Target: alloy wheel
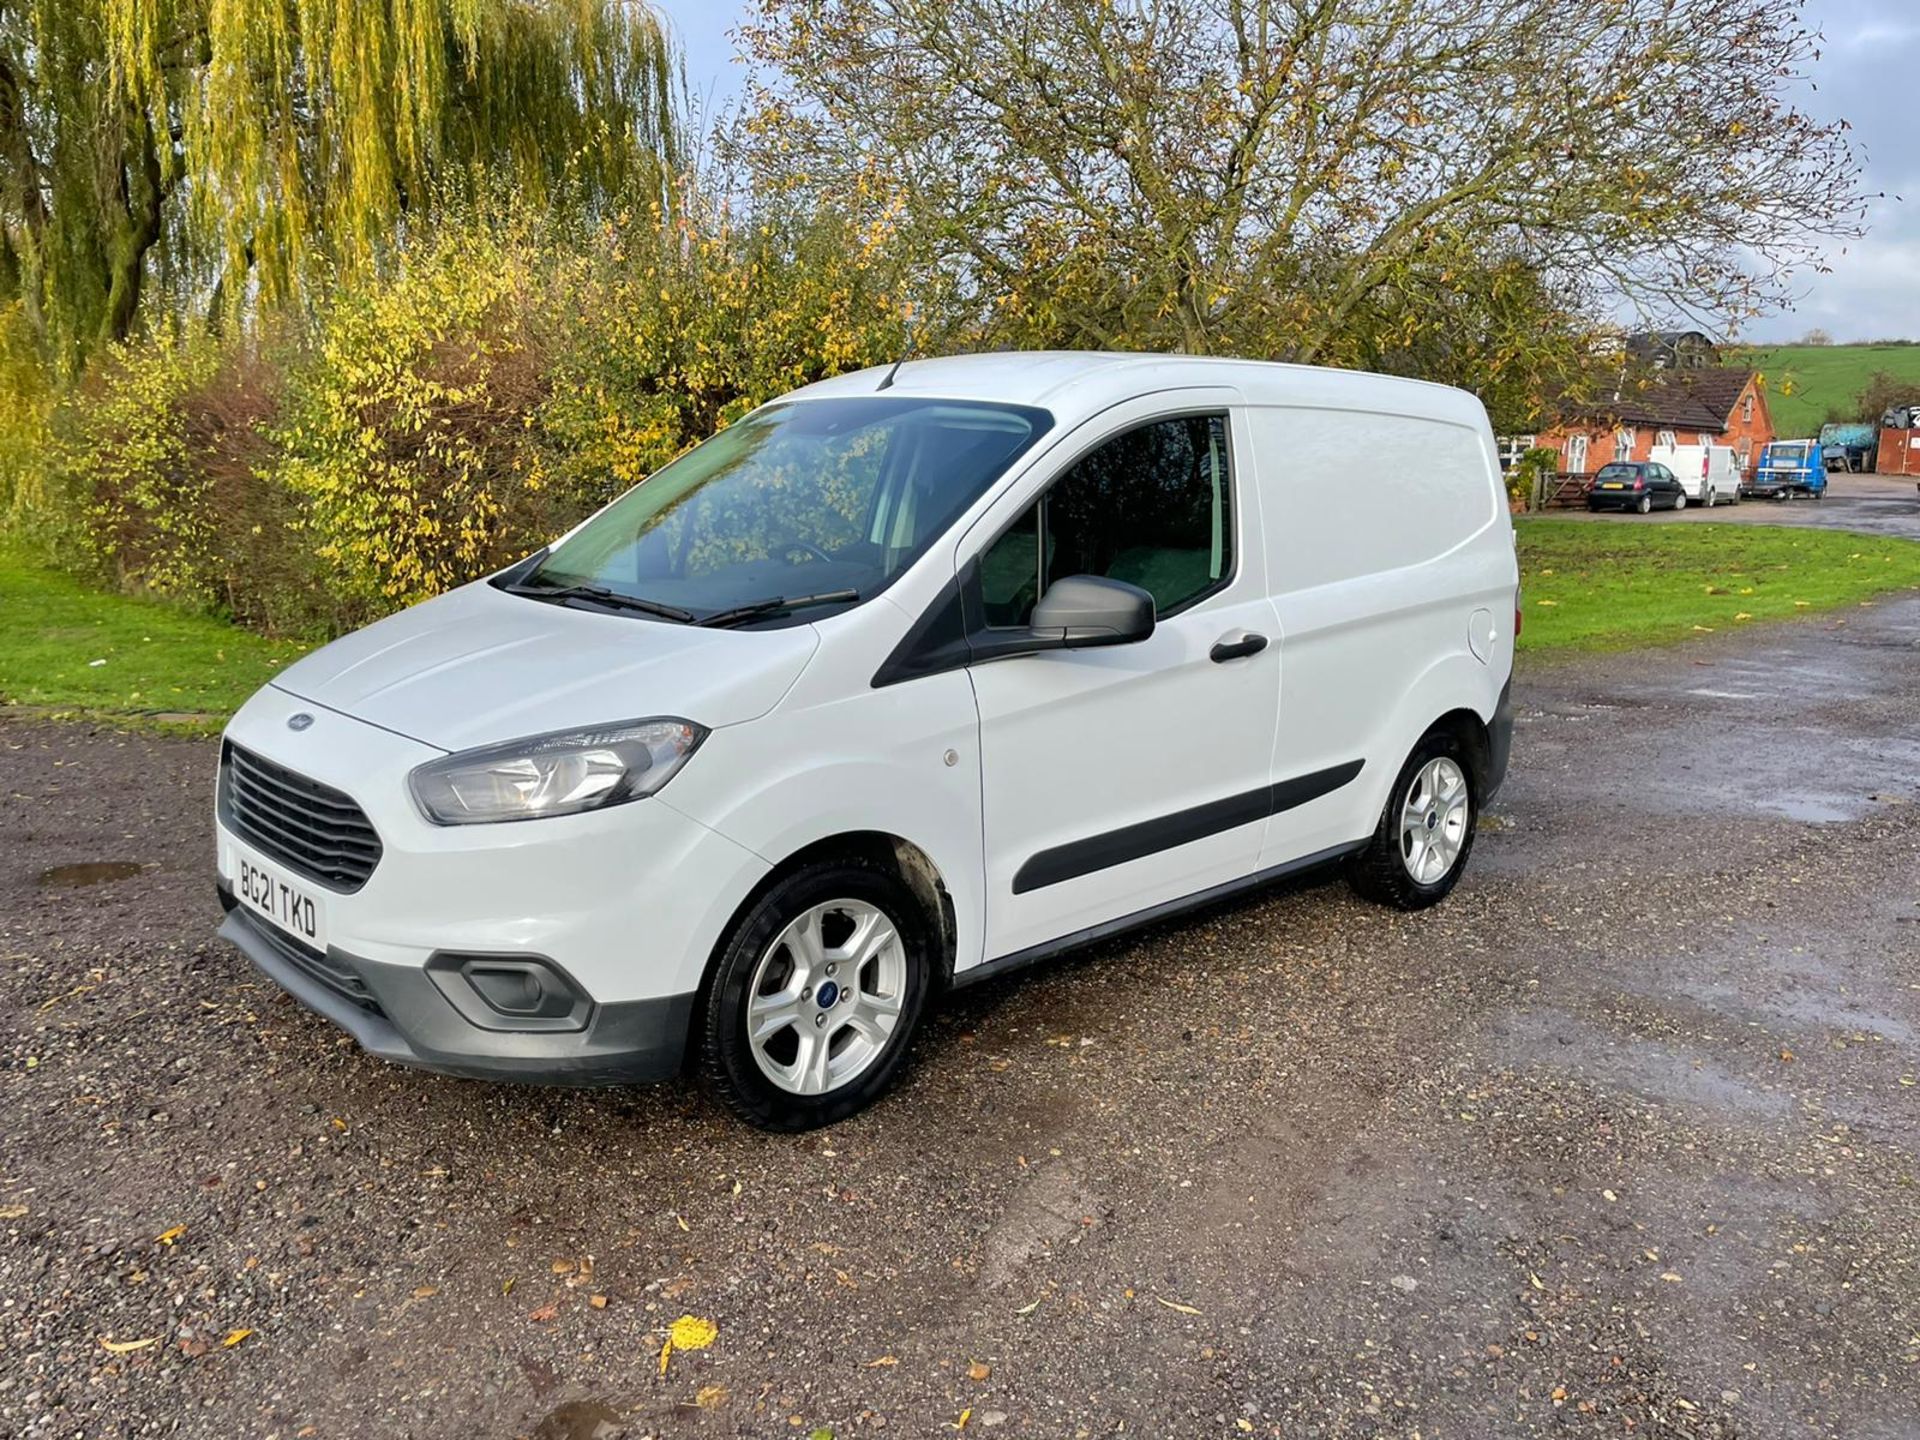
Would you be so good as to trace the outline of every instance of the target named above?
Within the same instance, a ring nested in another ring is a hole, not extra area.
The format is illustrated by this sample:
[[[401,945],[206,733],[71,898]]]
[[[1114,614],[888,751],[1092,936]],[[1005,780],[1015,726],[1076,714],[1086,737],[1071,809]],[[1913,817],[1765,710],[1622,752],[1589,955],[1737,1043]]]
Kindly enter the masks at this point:
[[[1402,861],[1411,877],[1419,884],[1431,885],[1443,878],[1458,860],[1466,842],[1471,808],[1469,787],[1462,769],[1453,759],[1443,756],[1429,761],[1415,776],[1402,807],[1400,833]]]
[[[813,906],[796,916],[767,947],[757,964],[747,994],[747,1038],[757,1066],[771,1083],[790,1094],[816,1096],[839,1088],[860,1076],[881,1057],[899,1021],[907,990],[908,965],[904,942],[894,922],[877,905],[845,898]]]

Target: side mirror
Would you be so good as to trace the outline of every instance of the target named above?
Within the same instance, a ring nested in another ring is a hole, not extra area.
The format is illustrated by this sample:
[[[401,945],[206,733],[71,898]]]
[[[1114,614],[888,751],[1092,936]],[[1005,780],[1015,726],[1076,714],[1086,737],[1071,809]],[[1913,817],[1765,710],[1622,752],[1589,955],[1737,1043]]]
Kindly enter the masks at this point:
[[[1077,648],[1135,643],[1152,635],[1156,619],[1154,598],[1142,588],[1109,578],[1082,574],[1062,578],[1050,585],[1033,610],[1030,623],[1034,639],[1047,648]]]

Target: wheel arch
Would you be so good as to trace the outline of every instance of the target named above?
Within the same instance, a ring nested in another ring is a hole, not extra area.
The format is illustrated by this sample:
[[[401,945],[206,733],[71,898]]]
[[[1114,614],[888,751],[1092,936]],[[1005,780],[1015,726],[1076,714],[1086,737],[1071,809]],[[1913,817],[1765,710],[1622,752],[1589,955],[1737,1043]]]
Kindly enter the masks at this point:
[[[1484,796],[1493,762],[1491,731],[1487,723],[1474,709],[1459,707],[1442,714],[1422,735],[1438,730],[1453,735],[1461,745],[1472,767],[1476,795]]]
[[[704,963],[699,988],[700,1004],[704,1006],[723,950],[739,922],[770,889],[799,868],[818,861],[845,858],[858,859],[893,872],[916,899],[937,941],[935,985],[943,990],[951,981],[956,956],[957,930],[954,901],[941,872],[924,849],[909,839],[881,829],[838,832],[804,843],[773,863],[738,903],[718,933]]]

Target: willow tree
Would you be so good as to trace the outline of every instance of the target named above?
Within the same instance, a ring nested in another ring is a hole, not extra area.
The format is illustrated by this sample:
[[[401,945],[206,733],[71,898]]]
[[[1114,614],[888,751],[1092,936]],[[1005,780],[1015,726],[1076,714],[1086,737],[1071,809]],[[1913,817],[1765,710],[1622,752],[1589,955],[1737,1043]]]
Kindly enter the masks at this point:
[[[1016,342],[1167,346],[1345,362],[1534,373],[1581,352],[1580,324],[1632,311],[1727,326],[1781,300],[1830,243],[1858,233],[1864,210],[1844,129],[1795,110],[1794,82],[1819,45],[1793,0],[758,0],[742,38],[769,78],[758,98],[757,150],[768,169],[844,193],[877,178],[900,193],[918,243],[974,300],[973,322]]]
[[[462,194],[497,185],[536,206],[561,193],[589,202],[657,185],[674,141],[669,44],[655,14],[642,0],[0,0],[0,303],[18,302],[49,349],[72,357],[129,332],[143,308],[161,301],[189,311],[297,299],[323,274],[376,262],[389,238]]]

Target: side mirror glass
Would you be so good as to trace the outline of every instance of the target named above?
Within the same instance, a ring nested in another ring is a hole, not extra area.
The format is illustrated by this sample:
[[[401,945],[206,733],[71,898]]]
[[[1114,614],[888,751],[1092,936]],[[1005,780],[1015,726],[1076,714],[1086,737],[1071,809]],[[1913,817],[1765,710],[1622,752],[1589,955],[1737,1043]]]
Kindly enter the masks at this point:
[[[1152,635],[1156,620],[1154,598],[1142,588],[1105,577],[1082,574],[1055,580],[1034,607],[1030,622],[1034,640],[1046,648],[1078,648],[1134,643]]]

